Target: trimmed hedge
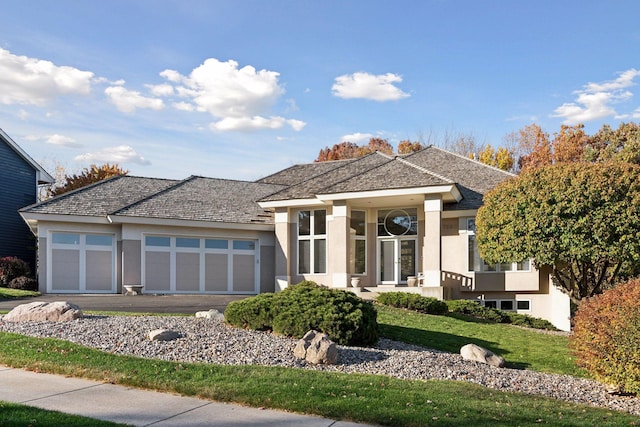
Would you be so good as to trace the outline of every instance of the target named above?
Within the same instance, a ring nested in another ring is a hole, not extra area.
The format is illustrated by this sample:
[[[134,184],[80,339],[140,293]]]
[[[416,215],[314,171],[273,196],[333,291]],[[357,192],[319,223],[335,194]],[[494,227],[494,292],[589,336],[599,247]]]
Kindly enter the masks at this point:
[[[376,310],[372,303],[361,299],[351,292],[327,288],[310,281],[304,281],[277,293],[268,293],[230,303],[224,313],[226,321],[234,326],[259,330],[271,330],[276,333],[297,338],[301,338],[308,330],[317,330],[325,333],[335,342],[342,345],[368,345],[376,343],[379,336]]]
[[[6,287],[12,280],[21,276],[30,276],[31,272],[28,264],[24,261],[16,257],[2,257],[0,260],[0,286]]]
[[[446,303],[435,298],[431,297],[425,297],[418,294],[403,292],[385,292],[379,294],[376,301],[382,304],[400,308],[405,308],[427,314],[440,315],[446,314],[449,311]]]
[[[574,319],[574,332],[568,343],[576,358],[576,363],[592,374],[598,381],[619,387],[620,391],[635,394],[640,394],[640,303],[640,279],[634,279],[594,297],[581,301]]]
[[[469,300],[448,300],[446,303],[450,312],[451,312],[497,323],[505,323],[537,329],[552,330],[558,330],[551,322],[546,320],[519,313],[499,310],[494,308],[488,308],[483,306],[477,302]]]

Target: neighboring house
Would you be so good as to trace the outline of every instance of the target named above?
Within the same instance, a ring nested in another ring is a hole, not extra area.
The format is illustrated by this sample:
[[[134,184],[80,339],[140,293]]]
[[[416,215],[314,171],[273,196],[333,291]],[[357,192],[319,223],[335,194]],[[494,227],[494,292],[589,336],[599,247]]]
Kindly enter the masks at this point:
[[[35,273],[36,240],[18,213],[19,208],[37,202],[38,185],[53,183],[54,179],[10,138],[4,131],[0,128],[0,257],[15,256],[27,262]]]
[[[479,257],[475,241],[475,217],[484,193],[513,175],[433,146],[415,153],[396,157],[375,153],[357,159],[296,165],[254,182],[191,177],[183,181],[164,180],[124,176],[107,180],[24,209],[20,212],[40,240],[40,284],[42,292],[120,293],[124,285],[143,284],[145,293],[211,293],[250,294],[279,290],[307,278],[333,288],[348,288],[352,277],[359,277],[362,288],[352,290],[358,293],[402,290],[445,299],[473,299],[490,306],[546,318],[562,329],[569,329],[569,298],[551,284],[549,272],[536,270],[529,260],[499,265],[486,265]],[[416,277],[419,287],[407,287]]]

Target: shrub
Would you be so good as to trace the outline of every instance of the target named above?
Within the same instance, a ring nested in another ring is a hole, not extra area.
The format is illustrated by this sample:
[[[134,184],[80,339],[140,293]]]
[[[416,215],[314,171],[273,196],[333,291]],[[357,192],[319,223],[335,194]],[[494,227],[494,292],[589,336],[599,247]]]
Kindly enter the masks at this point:
[[[375,343],[378,339],[377,314],[372,304],[359,298],[353,293],[320,286],[313,282],[305,281],[274,294],[264,294],[231,303],[225,311],[225,320],[232,325],[254,329],[268,330],[288,336],[300,338],[307,332],[313,329],[326,333],[334,342],[344,345],[366,345]]]
[[[224,312],[225,320],[229,323],[241,327],[256,330],[271,330],[273,319],[271,309],[272,301],[274,294],[270,293],[264,293],[251,298],[240,300],[230,302]]]
[[[449,300],[446,303],[451,312],[465,315],[492,322],[501,323],[508,323],[516,325],[538,329],[553,330],[558,329],[549,321],[524,314],[499,310],[494,308],[487,308],[475,301],[469,300]]]
[[[447,304],[444,302],[432,297],[425,297],[417,294],[402,292],[386,292],[379,295],[376,300],[382,304],[400,308],[405,308],[427,314],[440,315],[446,314],[448,310]]]
[[[601,295],[581,301],[574,319],[574,333],[569,342],[569,346],[573,350],[578,365],[584,368],[601,382],[619,387],[621,391],[636,394],[640,393],[640,303],[640,279],[635,279],[605,292]]]
[[[4,257],[0,259],[0,286],[6,286],[14,279],[21,276],[30,276],[31,272],[28,264],[24,261],[16,257]]]
[[[15,278],[9,282],[8,287],[9,288],[22,290],[37,291],[38,285],[36,280],[25,276],[20,276]]]

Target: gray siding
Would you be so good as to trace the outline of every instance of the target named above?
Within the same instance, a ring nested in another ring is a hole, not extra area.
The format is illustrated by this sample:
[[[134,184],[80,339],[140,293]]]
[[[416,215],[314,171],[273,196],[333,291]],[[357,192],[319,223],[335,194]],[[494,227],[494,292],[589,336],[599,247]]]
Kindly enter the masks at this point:
[[[37,195],[36,172],[31,166],[0,138],[0,257],[15,256],[27,261],[34,270],[35,266],[35,258],[36,240],[18,213],[19,209],[36,202]]]

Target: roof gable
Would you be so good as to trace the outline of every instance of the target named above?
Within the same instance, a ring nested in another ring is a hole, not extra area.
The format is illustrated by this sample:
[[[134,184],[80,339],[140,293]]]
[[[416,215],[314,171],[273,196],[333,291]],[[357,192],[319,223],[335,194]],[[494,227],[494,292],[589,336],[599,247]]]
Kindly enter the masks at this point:
[[[0,128],[0,140],[4,141],[10,148],[14,151],[28,164],[36,171],[37,184],[50,184],[55,182],[55,179],[26,153],[18,144],[14,141]]]

